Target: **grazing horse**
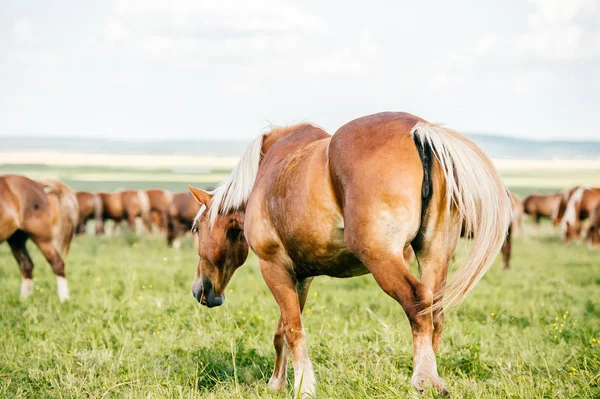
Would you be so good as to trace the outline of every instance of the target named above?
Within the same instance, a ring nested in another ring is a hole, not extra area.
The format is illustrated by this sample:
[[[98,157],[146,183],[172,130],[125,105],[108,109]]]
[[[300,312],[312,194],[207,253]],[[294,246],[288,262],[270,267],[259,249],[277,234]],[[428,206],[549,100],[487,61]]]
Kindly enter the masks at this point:
[[[228,179],[212,193],[190,187],[191,192],[203,207],[197,219],[199,261],[191,292],[199,302],[210,308],[224,303],[224,291],[235,270],[245,262],[250,247],[258,257],[262,274],[278,305],[281,313],[274,339],[276,355],[275,368],[269,384],[274,390],[282,390],[286,383],[288,347],[294,367],[295,390],[305,396],[315,395],[315,378],[309,358],[301,315],[314,276],[351,277],[371,273],[380,287],[403,307],[412,328],[414,349],[412,385],[421,391],[429,384],[441,392],[447,392],[445,382],[438,376],[435,353],[439,350],[445,308],[461,300],[475,285],[489,268],[502,245],[510,222],[511,205],[505,188],[491,162],[475,144],[452,130],[429,123],[411,114],[389,112],[359,118],[343,126],[332,136],[316,126],[303,124],[274,129],[251,142]],[[448,264],[456,249],[464,219],[467,233],[473,235],[472,245],[462,265],[446,285]],[[408,270],[403,251],[409,244],[413,247],[419,263],[420,281]]]
[[[190,231],[194,223],[195,218],[200,209],[200,205],[189,192],[188,192],[174,194],[170,206],[169,205],[167,232],[167,240],[168,246],[178,248],[180,245],[179,236],[183,234],[187,231]],[[197,238],[195,234],[193,238]]]
[[[600,200],[593,209],[589,219],[590,219],[590,224],[586,235],[586,239],[590,247],[596,247],[600,242]]]
[[[76,193],[79,209],[79,217],[76,232],[78,234],[84,234],[86,230],[86,225],[89,220],[93,219],[95,222],[95,234],[99,235],[102,231],[103,219],[102,220],[103,208],[101,197],[97,194],[90,193],[90,192],[81,191]]]
[[[20,294],[22,298],[28,298],[33,292],[33,264],[26,247],[26,241],[30,238],[39,248],[46,259],[50,264],[56,276],[59,299],[63,301],[69,298],[69,292],[65,272],[64,260],[67,255],[78,221],[78,204],[74,193],[64,184],[54,180],[45,180],[37,182],[23,176],[13,175],[0,175],[0,242],[7,241],[21,269],[22,281]]]
[[[555,209],[553,213],[552,218],[555,227],[560,227],[563,218],[569,201],[571,197],[581,186],[575,186],[568,190],[560,193],[559,194],[560,201],[559,199],[558,205]]]
[[[103,204],[103,220],[113,220],[115,223],[115,228],[120,223],[125,220],[127,221],[130,231],[135,233],[136,229],[135,221],[139,216],[147,230],[151,233],[152,229],[150,210],[150,202],[147,193],[141,190],[120,190],[113,193],[99,193]]]
[[[582,227],[582,222],[592,215],[594,209],[600,201],[600,188],[578,187],[571,195],[565,210],[564,215],[561,221],[561,228],[564,234],[565,243],[576,239],[581,235]]]
[[[159,189],[150,189],[146,191],[149,201],[151,217],[153,222],[160,230],[167,231],[168,227],[168,217],[169,207],[172,201],[173,196],[170,191]]]
[[[553,193],[555,194],[542,195],[534,194],[527,196],[523,202],[524,209],[524,213],[530,215],[534,223],[539,225],[541,218],[549,218],[555,227],[559,225],[560,219],[558,219],[557,209],[559,209],[562,193]]]

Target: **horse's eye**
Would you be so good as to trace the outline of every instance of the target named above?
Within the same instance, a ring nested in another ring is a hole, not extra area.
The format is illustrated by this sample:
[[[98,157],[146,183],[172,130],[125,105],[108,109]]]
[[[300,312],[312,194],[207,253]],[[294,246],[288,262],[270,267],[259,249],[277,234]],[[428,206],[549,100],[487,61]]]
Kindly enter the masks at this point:
[[[236,241],[242,239],[243,234],[243,230],[238,227],[233,227],[231,228],[230,228],[227,234],[228,239]]]

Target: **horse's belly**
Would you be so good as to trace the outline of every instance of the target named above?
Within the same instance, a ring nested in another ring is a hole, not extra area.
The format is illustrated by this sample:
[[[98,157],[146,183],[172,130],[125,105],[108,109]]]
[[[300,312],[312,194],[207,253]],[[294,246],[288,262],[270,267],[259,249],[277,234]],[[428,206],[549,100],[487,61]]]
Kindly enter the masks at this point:
[[[346,278],[368,274],[369,272],[358,258],[342,242],[308,242],[299,247],[289,252],[290,257],[294,262],[296,274],[301,277],[307,277],[323,275],[340,278]]]

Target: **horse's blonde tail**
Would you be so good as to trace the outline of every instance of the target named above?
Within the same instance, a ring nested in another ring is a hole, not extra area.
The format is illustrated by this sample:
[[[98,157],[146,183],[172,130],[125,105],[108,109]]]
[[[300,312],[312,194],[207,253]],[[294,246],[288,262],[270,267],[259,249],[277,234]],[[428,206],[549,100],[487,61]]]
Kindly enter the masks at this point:
[[[430,147],[441,168],[446,189],[447,213],[456,213],[463,222],[465,237],[473,237],[472,245],[462,265],[457,269],[444,290],[438,296],[432,307],[433,310],[442,310],[462,300],[482,277],[489,268],[504,243],[511,220],[512,208],[507,191],[496,170],[489,159],[474,143],[450,129],[424,122],[418,122],[410,133],[419,139],[422,145]]]
[[[67,256],[72,239],[75,233],[79,215],[79,205],[75,193],[66,185],[56,180],[49,179],[45,179],[40,181],[47,193],[56,195],[58,202],[58,214],[53,229],[53,243],[63,259]]]

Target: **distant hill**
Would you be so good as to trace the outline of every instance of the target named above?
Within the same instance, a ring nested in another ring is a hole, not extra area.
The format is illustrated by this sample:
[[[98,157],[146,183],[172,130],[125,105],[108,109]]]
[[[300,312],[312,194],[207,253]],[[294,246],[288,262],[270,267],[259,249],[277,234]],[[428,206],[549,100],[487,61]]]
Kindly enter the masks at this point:
[[[143,154],[166,154],[231,156],[240,155],[245,149],[247,142],[239,141],[211,140],[200,140],[145,141],[145,142],[60,137],[55,138],[28,136],[30,137],[0,136],[0,152],[45,150],[84,153]],[[515,138],[496,135],[474,134],[467,134],[474,142],[481,146],[488,155],[493,158],[560,159],[600,159],[600,141],[541,141]]]

